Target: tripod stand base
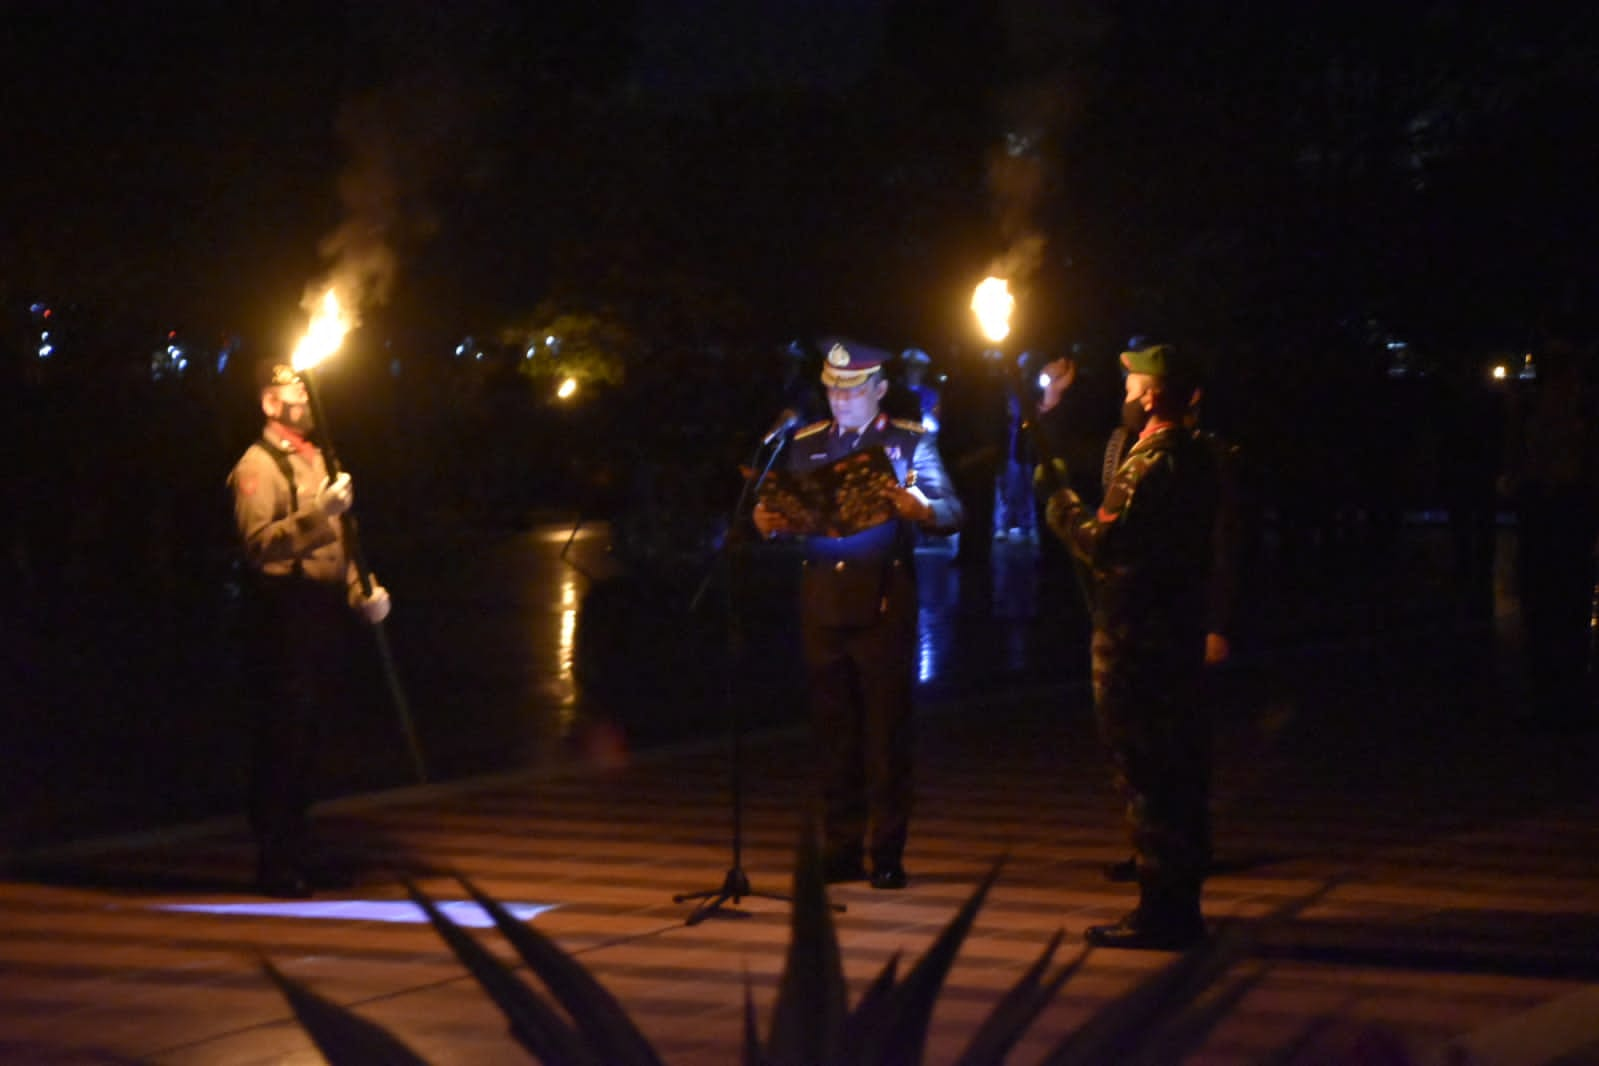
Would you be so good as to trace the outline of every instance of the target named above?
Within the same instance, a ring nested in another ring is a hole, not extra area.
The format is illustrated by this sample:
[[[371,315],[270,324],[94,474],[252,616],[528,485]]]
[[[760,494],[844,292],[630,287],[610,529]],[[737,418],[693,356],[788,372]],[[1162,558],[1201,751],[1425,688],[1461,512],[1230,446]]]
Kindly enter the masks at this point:
[[[792,896],[769,893],[758,893],[751,890],[749,879],[740,866],[735,865],[728,870],[721,888],[716,890],[674,895],[673,901],[679,903],[694,900],[701,901],[685,920],[685,925],[695,925],[714,914],[722,912],[728,902],[736,904],[744,898],[756,898],[792,902]],[[844,912],[847,908],[842,904],[829,902],[831,909],[837,912]],[[747,916],[746,912],[729,911],[740,918]]]
[[[721,887],[717,890],[694,893],[678,894],[673,897],[674,902],[701,901],[685,920],[685,925],[695,925],[722,909],[730,900],[734,905],[744,898],[760,898],[791,902],[791,897],[783,895],[753,892],[748,878],[742,868],[735,865],[728,870]]]

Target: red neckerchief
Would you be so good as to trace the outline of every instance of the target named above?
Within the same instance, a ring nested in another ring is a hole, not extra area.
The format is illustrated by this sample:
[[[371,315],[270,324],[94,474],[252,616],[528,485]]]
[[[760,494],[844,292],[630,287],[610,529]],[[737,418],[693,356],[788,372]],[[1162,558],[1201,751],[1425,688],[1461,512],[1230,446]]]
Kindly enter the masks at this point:
[[[1152,417],[1140,432],[1138,439],[1141,441],[1158,432],[1176,426],[1177,422],[1169,420],[1158,420]]]

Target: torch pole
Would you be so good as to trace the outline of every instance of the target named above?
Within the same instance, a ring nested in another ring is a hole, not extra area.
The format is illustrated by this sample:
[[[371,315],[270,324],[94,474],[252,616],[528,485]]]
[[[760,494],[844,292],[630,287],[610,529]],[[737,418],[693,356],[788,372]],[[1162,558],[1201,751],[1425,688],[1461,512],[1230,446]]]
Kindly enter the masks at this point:
[[[1031,443],[1036,464],[1044,470],[1052,487],[1048,495],[1053,496],[1056,490],[1070,486],[1058,482],[1055,448],[1041,424],[1037,401],[1033,395],[1033,383],[1024,377],[1012,376],[1013,387],[1017,390],[1018,405],[1024,431]],[[1085,614],[1092,623],[1093,613],[1093,600],[1089,578],[1085,565],[1066,545],[1066,551]],[[1046,497],[1039,520],[1048,530]]]
[[[371,625],[387,685],[398,716],[401,729],[419,783],[426,783],[428,779],[425,763],[414,726],[407,696],[399,678],[383,621]],[[340,466],[332,441],[331,430],[310,373],[308,369],[299,371],[316,426],[320,429],[321,446],[330,481],[340,473]],[[356,568],[363,595],[370,596],[373,588],[372,575],[362,550],[355,513],[352,508],[341,516],[346,551]]]

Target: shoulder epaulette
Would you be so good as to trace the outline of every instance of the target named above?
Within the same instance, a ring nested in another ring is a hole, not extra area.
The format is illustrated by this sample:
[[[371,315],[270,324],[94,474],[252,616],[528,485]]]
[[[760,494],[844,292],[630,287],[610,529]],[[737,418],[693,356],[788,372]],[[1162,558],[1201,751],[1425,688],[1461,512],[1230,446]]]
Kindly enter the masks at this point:
[[[899,428],[915,432],[921,434],[926,432],[925,426],[920,421],[895,418],[890,420],[891,424]]]
[[[826,429],[831,425],[831,419],[825,419],[810,424],[796,431],[795,436],[796,439],[804,438],[813,435]]]

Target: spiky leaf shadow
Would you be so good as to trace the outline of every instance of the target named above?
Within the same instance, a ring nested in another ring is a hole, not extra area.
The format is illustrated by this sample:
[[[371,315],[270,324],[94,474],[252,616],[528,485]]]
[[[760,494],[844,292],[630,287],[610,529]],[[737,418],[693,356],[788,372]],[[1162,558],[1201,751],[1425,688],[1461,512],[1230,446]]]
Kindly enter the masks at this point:
[[[315,992],[301,982],[282,973],[268,960],[262,958],[260,965],[288,1002],[297,1020],[331,1066],[428,1066],[427,1062],[388,1031]]]
[[[774,1004],[768,1043],[762,1048],[752,991],[746,973],[743,1024],[744,1066],[882,1066],[922,1062],[935,1005],[951,967],[1005,861],[1002,856],[902,980],[897,952],[865,990],[853,1012],[847,1008],[848,991],[814,829],[807,829],[797,850],[790,946]],[[661,1059],[619,1003],[584,967],[541,932],[517,920],[498,902],[462,877],[461,882],[549,993],[539,993],[444,914],[432,899],[409,881],[405,887],[440,935],[505,1015],[515,1038],[541,1062],[575,1066],[661,1066]],[[1229,977],[1230,967],[1251,953],[1263,930],[1292,919],[1335,887],[1331,880],[1309,896],[1283,904],[1259,921],[1224,925],[1213,939],[1185,953],[1111,1002],[1053,1048],[1043,1061],[1050,1066],[1111,1062],[1134,1064],[1181,1061],[1266,973]],[[425,1062],[393,1035],[285,976],[263,959],[262,966],[292,1006],[297,1018],[332,1066],[426,1066]],[[956,1062],[960,1066],[1003,1062],[1033,1022],[1093,953],[1085,948],[1053,974],[1048,973],[1064,936],[1057,931],[1034,963],[993,1006]]]
[[[766,1060],[772,1066],[804,1066],[838,1061],[842,1049],[847,990],[831,909],[825,888],[818,838],[813,826],[802,833],[794,871],[790,943],[772,1015]]]
[[[410,881],[404,883],[413,900],[423,909],[432,925],[506,1017],[513,1037],[542,1062],[599,1066],[599,1062],[572,1025],[516,976],[514,972],[451,920],[430,898]]]
[[[489,914],[497,928],[531,970],[541,980],[574,1021],[577,1029],[601,1063],[623,1066],[663,1066],[656,1052],[613,995],[578,962],[539,930],[517,919],[502,905],[465,878],[457,878],[475,901]]]
[[[1308,896],[1286,902],[1257,922],[1225,924],[1214,937],[1196,946],[1110,1002],[1057,1045],[1039,1066],[1095,1066],[1107,1062],[1125,1063],[1175,1061],[1202,1041],[1213,1026],[1263,974],[1229,983],[1211,1002],[1201,1002],[1202,995],[1219,984],[1230,969],[1252,951],[1264,928],[1291,920],[1330,891],[1337,881],[1329,881]],[[1157,1049],[1165,1058],[1151,1058]]]

